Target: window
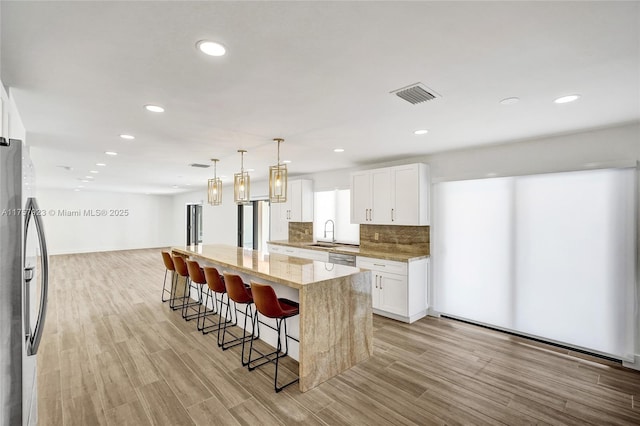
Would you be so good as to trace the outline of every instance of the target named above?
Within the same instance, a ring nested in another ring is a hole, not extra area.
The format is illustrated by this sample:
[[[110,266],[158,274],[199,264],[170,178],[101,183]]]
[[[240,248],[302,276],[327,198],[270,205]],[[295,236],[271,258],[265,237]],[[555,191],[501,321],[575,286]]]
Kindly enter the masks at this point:
[[[359,244],[359,225],[350,223],[350,190],[335,190],[314,192],[314,239],[319,240],[334,240],[346,243]],[[333,221],[333,225],[330,221],[329,220]]]
[[[438,312],[629,360],[633,350],[635,283],[635,169],[609,169],[441,183],[435,186],[436,206],[433,229],[434,305]]]

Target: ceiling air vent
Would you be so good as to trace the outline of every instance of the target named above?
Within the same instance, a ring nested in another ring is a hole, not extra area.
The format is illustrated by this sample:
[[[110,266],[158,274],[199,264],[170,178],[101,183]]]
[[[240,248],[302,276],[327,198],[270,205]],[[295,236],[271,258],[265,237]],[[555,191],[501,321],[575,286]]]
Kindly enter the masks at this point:
[[[190,164],[191,167],[200,168],[209,168],[210,166],[209,164],[205,164],[194,163]]]
[[[416,104],[431,100],[437,97],[438,94],[420,83],[417,83],[389,92],[413,104]]]

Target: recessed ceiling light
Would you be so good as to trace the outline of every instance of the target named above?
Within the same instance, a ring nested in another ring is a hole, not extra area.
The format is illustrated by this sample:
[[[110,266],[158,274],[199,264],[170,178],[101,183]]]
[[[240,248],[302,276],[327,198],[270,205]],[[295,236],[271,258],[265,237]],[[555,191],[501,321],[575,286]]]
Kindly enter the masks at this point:
[[[502,99],[499,103],[503,105],[512,105],[518,103],[520,100],[520,98],[516,97],[510,97],[508,98]]]
[[[96,163],[96,166],[104,167],[107,165],[104,163]]]
[[[345,152],[344,151],[344,149],[342,148],[335,148],[333,151],[337,153]]]
[[[84,188],[84,186],[82,185],[78,185],[78,188]]]
[[[87,176],[84,177],[87,179],[94,179],[94,177],[92,176],[87,175]]]
[[[249,168],[245,170],[248,172],[253,172],[256,170],[252,168]]]
[[[122,134],[121,133],[120,138],[128,140],[132,140],[136,138],[132,135],[126,134]]]
[[[555,103],[560,104],[567,103],[575,101],[580,98],[580,95],[576,94],[572,94],[574,95],[569,95],[561,97],[558,98],[554,100]]]
[[[89,172],[94,174],[98,174],[99,172],[95,170],[90,170]]]
[[[118,155],[117,152],[110,151],[106,151],[105,154],[107,155],[114,156]]]
[[[73,190],[76,192],[79,192],[81,190],[77,188]]]
[[[285,164],[289,164],[293,161],[289,160],[283,160],[282,163]]]
[[[178,185],[174,185],[173,184],[172,188],[176,189],[180,187]]]
[[[197,42],[196,46],[201,52],[211,56],[221,56],[225,55],[226,51],[225,47],[222,44],[210,41],[204,40],[200,40],[202,41]]]
[[[153,112],[160,113],[165,111],[166,110],[162,107],[157,105],[148,104],[144,106],[145,109],[151,112]]]
[[[417,135],[423,135],[428,133],[428,130],[424,129],[422,129],[414,131],[414,134]]]
[[[81,179],[81,182],[85,183],[89,183],[90,181],[86,179]]]

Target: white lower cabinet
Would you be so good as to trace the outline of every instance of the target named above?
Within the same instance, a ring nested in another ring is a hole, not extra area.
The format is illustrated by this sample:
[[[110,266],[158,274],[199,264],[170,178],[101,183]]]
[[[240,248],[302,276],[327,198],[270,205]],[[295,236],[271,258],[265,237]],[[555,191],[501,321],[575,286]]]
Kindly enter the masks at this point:
[[[410,323],[427,315],[427,296],[429,258],[425,258],[401,262],[357,256],[356,267],[371,270],[373,311],[377,314]]]

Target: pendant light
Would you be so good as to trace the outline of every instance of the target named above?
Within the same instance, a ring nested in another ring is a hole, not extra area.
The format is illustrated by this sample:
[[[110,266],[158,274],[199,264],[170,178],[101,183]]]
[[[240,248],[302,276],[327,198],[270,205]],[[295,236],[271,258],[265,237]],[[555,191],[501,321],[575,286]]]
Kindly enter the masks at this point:
[[[241,172],[234,174],[234,200],[236,204],[250,204],[250,178],[248,172],[244,172],[243,163],[243,157],[247,150],[237,150],[241,155]]]
[[[222,180],[217,177],[217,165],[218,159],[210,159],[214,164],[214,178],[208,180],[208,203],[213,206],[217,206],[222,204]]]
[[[277,164],[269,167],[269,201],[272,203],[283,203],[287,201],[287,183],[288,177],[286,164],[280,164],[280,144],[285,140],[281,138],[275,138],[274,141],[278,143],[277,156]]]

